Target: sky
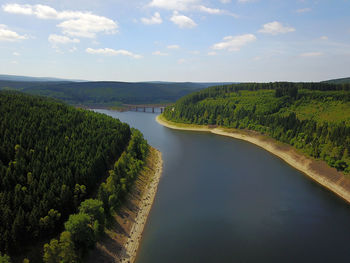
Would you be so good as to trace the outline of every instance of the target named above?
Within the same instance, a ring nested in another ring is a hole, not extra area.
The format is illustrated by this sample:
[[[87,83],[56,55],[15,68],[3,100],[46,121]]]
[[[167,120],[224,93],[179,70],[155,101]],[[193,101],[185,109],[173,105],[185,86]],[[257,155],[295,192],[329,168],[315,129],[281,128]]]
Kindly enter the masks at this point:
[[[87,80],[144,81],[157,81],[240,82],[299,81],[319,81],[335,78],[350,77],[350,0],[102,0],[30,0],[6,1],[0,0],[0,74],[5,74]]]

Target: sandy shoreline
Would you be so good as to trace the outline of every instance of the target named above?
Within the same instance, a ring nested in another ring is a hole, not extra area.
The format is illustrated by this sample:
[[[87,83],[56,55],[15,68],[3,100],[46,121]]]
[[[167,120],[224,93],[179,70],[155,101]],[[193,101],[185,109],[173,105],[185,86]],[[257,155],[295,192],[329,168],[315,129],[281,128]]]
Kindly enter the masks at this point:
[[[118,211],[114,214],[112,222],[106,228],[104,237],[98,242],[95,248],[90,252],[88,258],[83,262],[90,263],[98,262],[101,263],[127,262],[131,263],[135,261],[145,225],[155,197],[162,172],[162,168],[163,162],[161,152],[150,146],[150,153],[146,160],[145,166],[136,180],[124,203]]]
[[[330,190],[346,201],[350,203],[350,180],[334,168],[329,167],[324,161],[315,160],[300,153],[290,145],[281,143],[271,138],[252,131],[245,131],[232,129],[212,128],[208,128],[204,126],[180,124],[174,123],[166,120],[159,114],[156,119],[159,124],[172,129],[183,130],[206,132],[210,132],[216,134],[250,142],[266,150],[280,158],[295,168],[308,176],[312,179]]]

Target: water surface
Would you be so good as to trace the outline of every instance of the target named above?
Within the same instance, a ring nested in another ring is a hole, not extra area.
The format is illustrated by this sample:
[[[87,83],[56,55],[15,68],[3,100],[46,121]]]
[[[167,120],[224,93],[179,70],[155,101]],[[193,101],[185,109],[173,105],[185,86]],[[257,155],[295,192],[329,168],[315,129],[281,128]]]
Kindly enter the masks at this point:
[[[248,262],[350,262],[350,206],[342,200],[278,158],[264,150],[247,142],[208,133],[172,130],[158,124],[155,120],[156,114],[137,112],[119,112],[104,110],[97,110],[123,121],[140,130],[151,145],[159,149],[163,153],[164,167],[157,195],[146,226],[136,262],[141,263]]]

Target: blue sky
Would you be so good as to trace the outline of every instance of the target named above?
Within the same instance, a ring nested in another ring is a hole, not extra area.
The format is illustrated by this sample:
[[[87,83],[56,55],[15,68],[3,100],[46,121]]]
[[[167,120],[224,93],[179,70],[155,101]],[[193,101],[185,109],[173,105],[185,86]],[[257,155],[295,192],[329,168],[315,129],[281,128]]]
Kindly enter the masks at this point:
[[[0,0],[0,74],[9,74],[93,80],[146,81],[154,80],[175,81],[317,81],[341,77],[350,77],[350,0],[193,0],[106,0],[102,1],[78,0],[6,1]]]

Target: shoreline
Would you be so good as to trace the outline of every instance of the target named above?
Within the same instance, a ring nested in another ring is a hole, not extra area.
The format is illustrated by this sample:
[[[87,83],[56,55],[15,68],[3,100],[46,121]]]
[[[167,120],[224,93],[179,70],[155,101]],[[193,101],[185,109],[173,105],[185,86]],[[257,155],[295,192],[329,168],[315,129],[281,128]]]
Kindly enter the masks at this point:
[[[133,263],[136,259],[138,250],[144,229],[155,197],[162,172],[163,161],[161,152],[150,146],[150,151],[143,169],[138,177],[135,181],[133,186],[124,203],[121,207],[118,212],[113,215],[113,220],[106,229],[104,237],[97,243],[95,249],[91,251],[87,259],[86,263],[100,262],[100,263],[123,262]]]
[[[136,217],[129,234],[129,236],[125,244],[124,243],[125,252],[119,262],[128,262],[132,263],[135,261],[142,236],[142,234],[148,218],[148,216],[152,207],[157,190],[160,179],[162,172],[162,168],[163,162],[161,152],[153,148],[150,148],[150,152],[154,149],[157,156],[157,162],[155,172],[153,177],[144,191],[141,202],[139,204],[139,210]]]
[[[204,132],[208,132],[219,135],[242,140],[252,143],[266,150],[283,160],[288,164],[306,175],[310,178],[334,193],[350,204],[350,180],[345,177],[345,175],[339,172],[334,168],[330,167],[323,161],[313,159],[297,151],[293,146],[279,142],[267,136],[254,131],[220,128],[209,128],[205,126],[185,124],[181,123],[179,124],[166,120],[162,115],[157,115],[156,120],[159,124],[171,129],[193,131]]]

